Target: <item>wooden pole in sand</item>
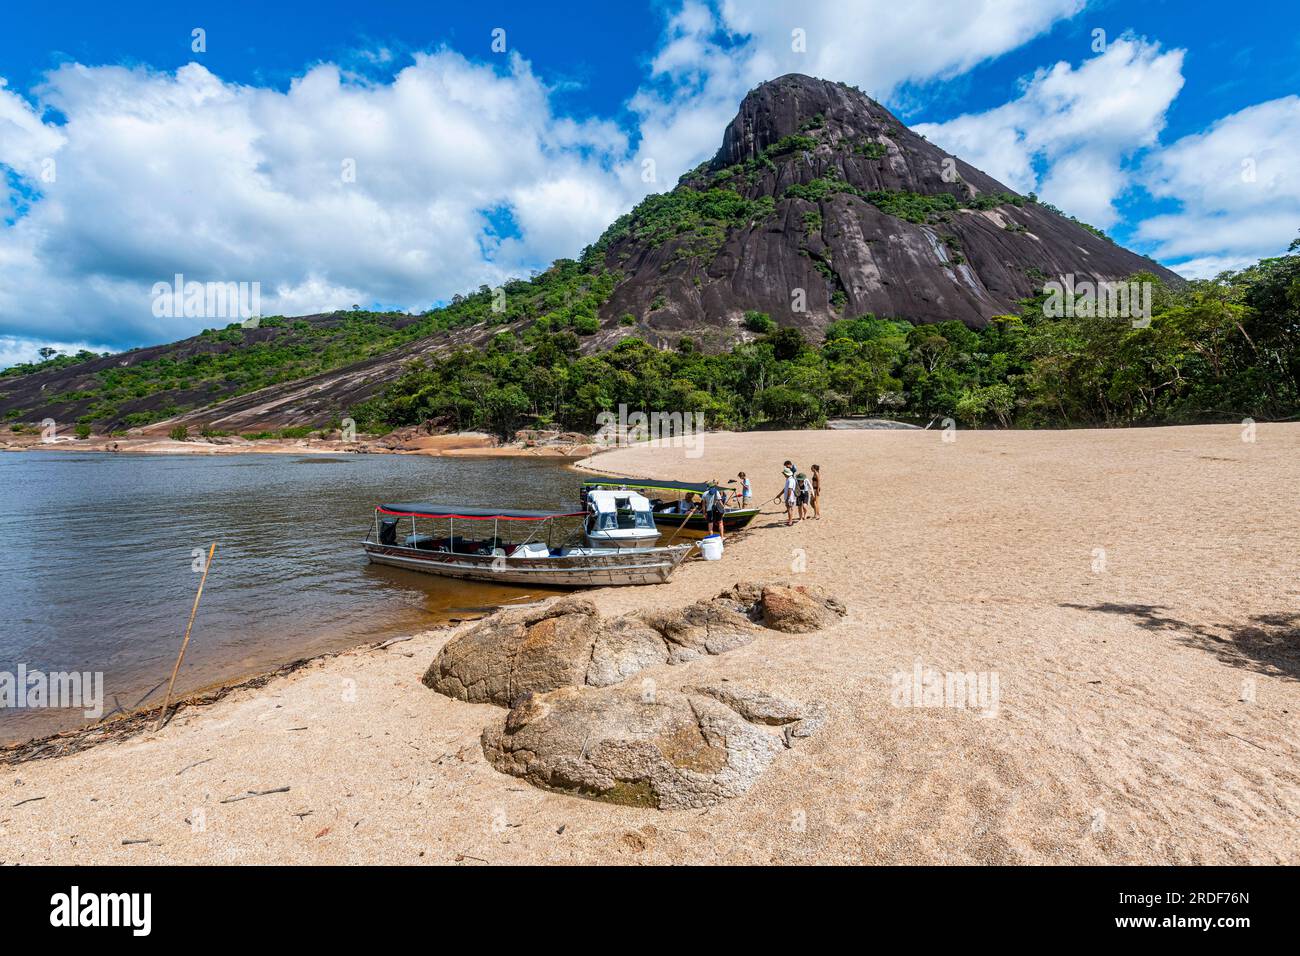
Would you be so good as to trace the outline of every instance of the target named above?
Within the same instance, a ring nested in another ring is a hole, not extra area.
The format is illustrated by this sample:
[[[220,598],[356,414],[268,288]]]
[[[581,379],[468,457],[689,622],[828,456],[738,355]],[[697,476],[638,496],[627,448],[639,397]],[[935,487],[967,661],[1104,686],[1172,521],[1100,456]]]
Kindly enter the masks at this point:
[[[194,601],[176,663],[173,670],[160,714],[155,724],[154,730],[158,730],[164,722],[174,686],[189,640],[206,579],[215,551],[215,541],[210,547],[198,590]]]
[[[697,504],[688,512],[681,523],[670,538],[667,544],[665,547],[671,546],[677,535],[685,526],[691,515],[693,515],[699,506]]]

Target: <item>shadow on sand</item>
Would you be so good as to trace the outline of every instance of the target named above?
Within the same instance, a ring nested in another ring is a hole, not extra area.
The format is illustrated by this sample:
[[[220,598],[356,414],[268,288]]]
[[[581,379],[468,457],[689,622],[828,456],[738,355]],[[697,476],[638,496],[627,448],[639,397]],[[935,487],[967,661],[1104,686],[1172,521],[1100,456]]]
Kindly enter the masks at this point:
[[[1300,611],[1271,612],[1251,616],[1247,621],[1231,625],[1194,625],[1166,614],[1168,607],[1156,605],[1106,603],[1091,605],[1066,603],[1059,606],[1080,610],[1128,616],[1140,627],[1148,630],[1171,632],[1180,643],[1209,652],[1225,664],[1259,673],[1291,680],[1300,680]]]

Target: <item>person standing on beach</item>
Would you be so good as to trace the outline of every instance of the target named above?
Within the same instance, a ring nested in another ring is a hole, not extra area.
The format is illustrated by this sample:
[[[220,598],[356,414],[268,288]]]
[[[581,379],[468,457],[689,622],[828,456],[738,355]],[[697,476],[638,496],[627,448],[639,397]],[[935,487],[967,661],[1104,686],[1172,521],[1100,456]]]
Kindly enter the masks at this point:
[[[714,480],[709,485],[702,499],[702,506],[708,522],[709,534],[715,533],[725,541],[724,523],[725,507],[723,491]]]
[[[820,467],[817,463],[812,465],[812,503],[815,519],[820,519],[821,515],[820,505],[821,483]]]
[[[744,471],[740,471],[737,476],[741,482],[740,496],[741,498],[741,507],[748,508],[752,502],[752,486]]]
[[[804,520],[808,517],[807,508],[812,496],[812,483],[804,473],[799,473],[796,477],[796,498],[799,520]]]
[[[792,526],[795,519],[796,495],[797,497],[795,472],[788,467],[783,470],[785,482],[782,492],[778,496],[778,501],[782,499],[787,511],[787,527]]]

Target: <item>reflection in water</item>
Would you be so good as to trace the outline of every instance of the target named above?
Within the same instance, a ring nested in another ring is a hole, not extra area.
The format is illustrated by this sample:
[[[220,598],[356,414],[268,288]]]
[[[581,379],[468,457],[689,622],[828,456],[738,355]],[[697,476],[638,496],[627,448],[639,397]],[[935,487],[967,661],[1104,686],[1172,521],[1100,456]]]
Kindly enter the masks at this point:
[[[366,563],[359,546],[379,500],[443,500],[482,506],[575,510],[578,480],[562,465],[546,460],[432,458],[400,456],[141,456],[35,452],[0,455],[0,592],[5,596],[7,623],[0,633],[0,670],[104,671],[105,712],[161,699],[199,579],[191,565],[213,539],[218,546],[177,690],[191,689],[259,672],[292,660],[418,630],[456,617],[555,593],[547,590],[457,581]],[[0,740],[11,741],[82,724],[80,710],[0,710]]]

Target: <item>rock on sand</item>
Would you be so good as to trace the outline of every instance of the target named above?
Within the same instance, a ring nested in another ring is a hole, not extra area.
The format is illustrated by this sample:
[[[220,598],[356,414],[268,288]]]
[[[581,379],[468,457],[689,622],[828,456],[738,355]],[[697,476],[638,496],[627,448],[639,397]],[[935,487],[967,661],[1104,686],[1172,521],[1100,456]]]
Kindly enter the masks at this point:
[[[440,693],[463,701],[510,706],[526,694],[580,686],[604,687],[621,682],[649,666],[684,663],[706,656],[722,654],[748,644],[766,628],[787,633],[806,633],[836,624],[845,613],[844,604],[815,586],[738,584],[714,597],[676,609],[648,610],[605,619],[588,598],[565,598],[538,607],[499,612],[453,638],[441,650],[423,677],[423,684]]]
[[[789,731],[811,717],[816,723],[817,710],[749,688],[703,688],[675,691],[622,687],[583,690],[567,687],[546,693],[526,695],[503,719],[486,728],[481,739],[484,753],[494,768],[543,788],[614,803],[671,810],[706,807],[746,792],[780,752],[813,728],[808,725],[801,734]],[[761,723],[750,721],[747,712],[760,715]]]

